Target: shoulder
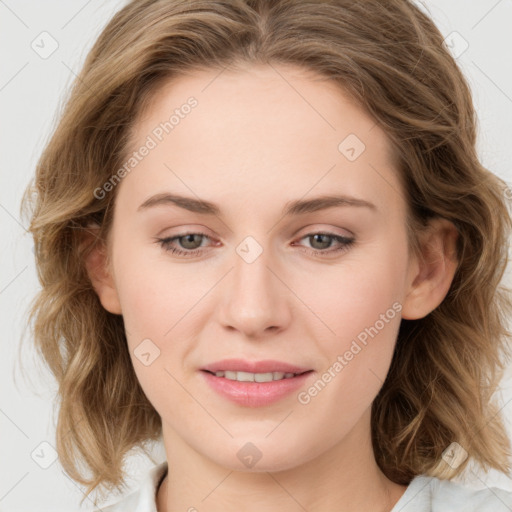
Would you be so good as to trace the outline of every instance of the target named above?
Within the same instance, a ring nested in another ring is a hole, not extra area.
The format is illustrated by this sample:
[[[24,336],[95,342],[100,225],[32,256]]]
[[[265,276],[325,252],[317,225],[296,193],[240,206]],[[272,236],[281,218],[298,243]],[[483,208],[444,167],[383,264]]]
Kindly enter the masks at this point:
[[[432,478],[431,484],[433,491],[432,512],[447,510],[459,511],[492,512],[512,512],[512,492],[496,487],[486,487],[482,489],[474,489],[453,481],[447,480],[441,480],[437,478]]]
[[[425,475],[418,475],[411,482],[403,495],[392,510],[392,512],[481,512],[512,512],[512,492],[496,487],[486,487],[482,489],[475,489],[460,483],[449,480],[445,480]]]
[[[140,482],[138,489],[129,494],[116,503],[101,507],[101,512],[157,512],[156,503],[156,492],[160,483],[167,471],[167,462],[164,462],[152,468]]]

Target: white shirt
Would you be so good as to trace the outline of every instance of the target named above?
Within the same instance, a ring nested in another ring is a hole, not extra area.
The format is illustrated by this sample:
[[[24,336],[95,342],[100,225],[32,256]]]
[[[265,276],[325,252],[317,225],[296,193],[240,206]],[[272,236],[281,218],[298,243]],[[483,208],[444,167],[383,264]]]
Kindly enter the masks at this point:
[[[418,475],[412,480],[404,493],[390,512],[512,512],[512,492],[495,487],[486,488],[479,490],[475,490],[452,481],[424,475]],[[139,489],[125,497],[118,503],[99,508],[103,512],[157,512],[156,503],[156,494],[158,487],[167,471],[167,461],[152,468],[141,482]]]

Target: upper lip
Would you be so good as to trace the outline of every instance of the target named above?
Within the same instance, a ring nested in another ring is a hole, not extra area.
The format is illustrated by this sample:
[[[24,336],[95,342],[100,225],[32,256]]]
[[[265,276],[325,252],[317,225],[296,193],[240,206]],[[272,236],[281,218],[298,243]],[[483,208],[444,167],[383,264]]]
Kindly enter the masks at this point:
[[[212,372],[223,371],[240,371],[252,373],[268,373],[272,372],[293,373],[303,373],[312,369],[311,368],[301,367],[284,362],[275,360],[250,361],[239,359],[226,359],[206,365],[201,369]]]

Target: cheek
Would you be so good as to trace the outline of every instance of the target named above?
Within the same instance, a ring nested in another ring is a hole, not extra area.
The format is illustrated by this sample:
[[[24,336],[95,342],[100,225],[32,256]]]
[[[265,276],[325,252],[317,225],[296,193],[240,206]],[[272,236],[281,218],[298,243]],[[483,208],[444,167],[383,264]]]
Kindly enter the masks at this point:
[[[400,263],[394,262],[395,256],[391,253],[388,258],[383,257],[382,251],[378,260],[368,258],[352,262],[335,269],[324,281],[322,286],[310,282],[308,299],[312,310],[316,311],[333,336],[341,343],[348,341],[362,333],[376,323],[379,331],[386,332],[389,324],[397,323],[402,300],[401,285],[403,278],[403,270]],[[380,320],[384,314],[384,326]]]
[[[150,401],[162,399],[162,392],[171,388],[177,392],[176,397],[180,396],[179,388],[172,377],[183,370],[181,363],[187,360],[189,353],[193,350],[201,323],[197,321],[197,315],[203,305],[201,299],[209,289],[204,280],[197,279],[197,269],[194,273],[191,266],[171,264],[163,258],[149,262],[147,251],[133,251],[121,256],[115,261],[116,279],[130,355],[137,377]],[[152,404],[158,409],[157,403]]]
[[[174,377],[181,380],[177,373],[190,348],[189,337],[194,336],[189,324],[194,313],[190,311],[201,296],[194,288],[198,286],[185,276],[174,267],[173,272],[169,272],[170,266],[161,261],[148,263],[147,254],[132,252],[117,259],[116,279],[131,360],[138,380],[145,394],[161,416],[170,405],[180,407],[187,402],[187,396],[180,392],[180,387]]]
[[[351,261],[333,273],[323,288],[317,285],[313,294],[309,295],[311,308],[329,329],[318,347],[326,357],[326,371],[337,376],[331,380],[338,382],[333,387],[344,393],[345,399],[351,401],[366,394],[372,399],[386,377],[392,357],[401,319],[401,288],[405,263],[400,252],[381,247],[374,255]]]
[[[127,330],[140,336],[147,337],[153,336],[157,339],[163,340],[176,323],[182,319],[186,322],[186,315],[204,294],[205,283],[197,279],[197,275],[188,270],[183,266],[171,264],[161,257],[152,261],[148,258],[147,252],[141,251],[137,255],[135,251],[127,255],[120,257],[116,263],[116,282],[125,324]]]

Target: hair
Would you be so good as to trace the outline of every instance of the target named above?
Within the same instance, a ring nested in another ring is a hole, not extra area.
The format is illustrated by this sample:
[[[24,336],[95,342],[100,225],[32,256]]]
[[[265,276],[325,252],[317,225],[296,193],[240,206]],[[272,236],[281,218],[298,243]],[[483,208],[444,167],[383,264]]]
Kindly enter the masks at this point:
[[[446,218],[457,227],[457,268],[447,296],[433,312],[418,320],[402,320],[389,373],[372,406],[372,442],[377,463],[388,479],[406,486],[418,473],[449,479],[461,473],[472,459],[485,470],[510,471],[510,442],[494,396],[510,356],[510,335],[505,322],[512,311],[510,290],[500,283],[507,265],[511,216],[504,195],[505,182],[481,165],[475,149],[477,122],[469,86],[431,18],[409,0],[324,0],[133,0],[116,13],[96,41],[70,91],[58,123],[38,161],[35,176],[23,196],[22,213],[30,207],[30,231],[34,238],[36,266],[42,288],[31,304],[29,315],[36,349],[57,380],[60,405],[55,441],[63,469],[76,481],[87,486],[87,494],[98,487],[119,488],[124,484],[123,462],[128,451],[161,436],[161,419],[139,385],[130,359],[122,316],[104,310],[85,270],[84,259],[95,243],[107,243],[117,188],[100,199],[93,192],[104,185],[124,163],[134,125],[162,86],[192,70],[236,70],[248,65],[277,64],[298,66],[334,83],[381,126],[392,144],[394,162],[407,200],[407,225],[410,250],[420,255],[419,236],[432,218]],[[455,468],[443,460],[443,451],[454,441],[468,451],[468,458]],[[101,227],[95,242],[84,247],[83,236],[92,223]]]

